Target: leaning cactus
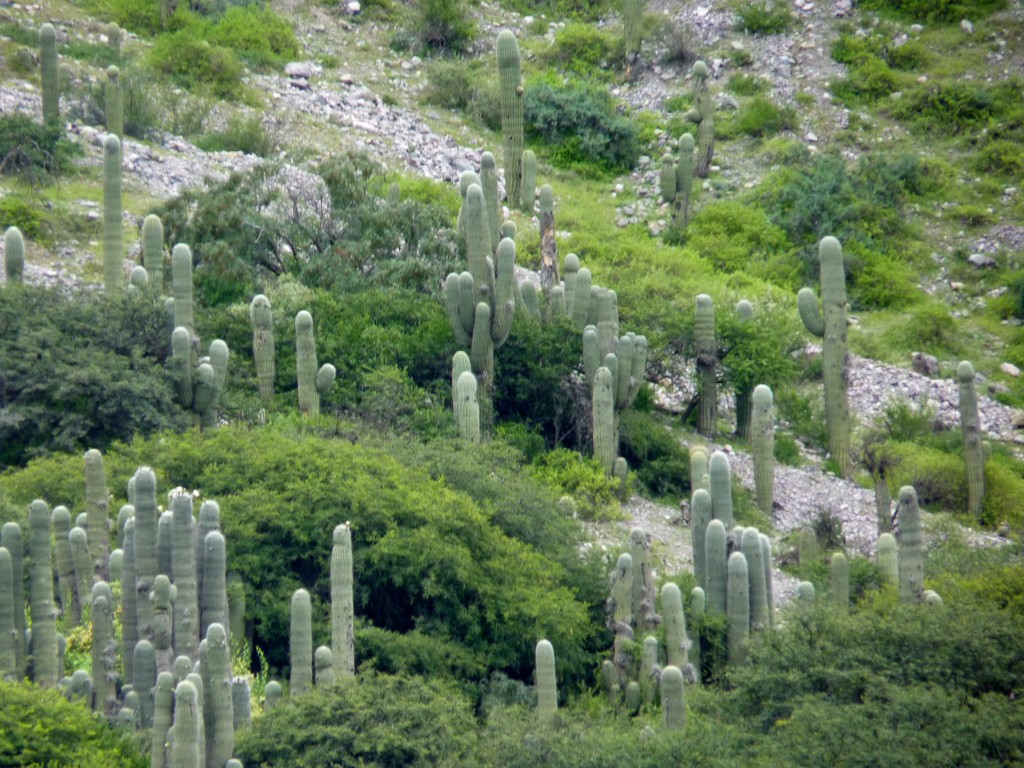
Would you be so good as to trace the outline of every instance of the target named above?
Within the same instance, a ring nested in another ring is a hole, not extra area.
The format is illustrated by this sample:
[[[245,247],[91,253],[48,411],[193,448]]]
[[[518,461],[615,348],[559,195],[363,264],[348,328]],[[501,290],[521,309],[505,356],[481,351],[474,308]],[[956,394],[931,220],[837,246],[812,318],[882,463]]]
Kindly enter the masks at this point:
[[[496,46],[499,81],[500,110],[506,185],[506,197],[511,207],[521,204],[521,166],[524,140],[523,115],[523,88],[521,78],[519,48],[514,34],[508,30],[502,30],[498,35]]]
[[[266,296],[260,294],[254,297],[250,305],[250,318],[253,328],[253,352],[256,366],[257,382],[260,399],[265,403],[272,400],[274,392],[275,362],[275,354],[273,330],[272,325],[273,320],[271,306],[269,300]]]
[[[693,107],[686,115],[687,120],[697,125],[697,155],[694,170],[695,175],[701,178],[707,178],[710,170],[714,146],[714,108],[713,101],[708,89],[708,67],[703,61],[696,61],[692,69],[693,91]]]
[[[119,137],[123,137],[124,131],[123,101],[118,67],[111,65],[107,70],[107,81],[105,85],[105,102],[104,109],[107,132]]]
[[[291,604],[290,647],[291,674],[290,679],[290,696],[295,697],[309,690],[312,684],[313,651],[311,606],[309,593],[302,588],[293,593]]]
[[[831,593],[833,605],[838,613],[848,613],[850,600],[849,563],[845,555],[841,552],[837,552],[832,555],[830,566],[830,573]]]
[[[900,530],[899,555],[900,597],[903,602],[917,602],[921,600],[924,589],[924,562],[923,535],[916,491],[912,486],[904,486],[899,493],[898,516]]]
[[[350,676],[354,674],[354,614],[352,540],[350,526],[346,523],[335,527],[333,534],[333,541],[330,570],[331,588],[331,650],[335,664],[343,676]]]
[[[715,332],[715,319],[712,298],[706,294],[699,294],[696,299],[696,311],[694,323],[694,332],[696,348],[698,415],[697,431],[706,437],[713,438],[716,431],[717,409],[717,342]]]
[[[959,409],[964,448],[964,456],[967,480],[968,513],[977,518],[981,516],[984,491],[984,449],[981,434],[981,427],[975,383],[975,372],[970,362],[962,361],[957,368],[957,377],[959,381]]]
[[[123,221],[121,143],[116,135],[109,134],[104,141],[104,177],[103,200],[104,252],[104,287],[108,295],[112,296],[121,290],[124,281],[123,276],[124,245],[123,240]]]
[[[741,552],[735,552],[728,558],[727,615],[728,659],[731,665],[742,665],[747,661],[747,643],[749,635],[750,619],[749,570],[747,560]]]
[[[661,698],[664,727],[668,730],[679,731],[685,728],[685,713],[684,680],[682,671],[676,666],[668,666],[661,672]]]
[[[328,363],[317,368],[316,344],[313,329],[313,320],[309,312],[302,310],[295,317],[296,341],[296,360],[299,406],[300,412],[307,416],[319,416],[320,395],[326,392],[334,382],[336,375],[336,367]]]
[[[535,670],[538,705],[537,709],[539,723],[546,725],[552,723],[557,713],[557,687],[555,667],[555,658],[553,646],[547,639],[538,642],[535,653]]]
[[[11,226],[4,233],[4,244],[5,250],[4,257],[5,273],[8,284],[21,284],[23,277],[25,258],[25,247],[23,235],[18,228]]]
[[[39,30],[42,103],[43,123],[48,124],[58,124],[60,120],[59,104],[60,92],[56,45],[56,30],[50,23],[44,23]]]
[[[851,473],[848,393],[849,379],[847,353],[846,287],[842,251],[839,241],[832,237],[824,237],[819,244],[822,302],[822,310],[819,310],[817,297],[810,288],[802,288],[798,295],[798,312],[808,332],[822,339],[822,352],[827,435],[829,451],[844,477]]]
[[[521,200],[521,210],[525,213],[532,215],[534,211],[536,196],[536,185],[538,170],[538,162],[535,153],[528,149],[522,152],[522,177]]]
[[[476,443],[480,442],[480,409],[477,397],[478,387],[476,378],[471,371],[464,371],[459,376],[456,386],[455,415],[456,424],[461,438],[467,442]]]
[[[773,394],[770,388],[764,385],[757,385],[751,397],[752,405],[750,438],[755,480],[755,493],[759,510],[766,516],[771,517],[773,501],[774,479],[774,428],[772,407],[773,403]]]
[[[203,663],[203,676],[207,681],[205,693],[207,713],[206,766],[223,766],[234,752],[235,739],[234,728],[233,702],[231,692],[231,656],[227,634],[223,625],[219,623],[212,623],[208,628],[206,638],[207,655]]]
[[[895,586],[899,586],[899,554],[896,539],[891,533],[886,532],[879,536],[877,546],[877,556],[879,572],[884,583]]]

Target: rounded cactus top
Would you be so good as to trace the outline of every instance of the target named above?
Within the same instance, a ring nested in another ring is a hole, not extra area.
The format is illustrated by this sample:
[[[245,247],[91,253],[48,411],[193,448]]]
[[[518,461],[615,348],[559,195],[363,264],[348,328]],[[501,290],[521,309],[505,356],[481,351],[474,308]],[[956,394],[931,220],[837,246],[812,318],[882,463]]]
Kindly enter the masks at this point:
[[[19,244],[23,250],[24,245],[24,240],[23,235],[19,228],[15,226],[11,226],[5,230],[4,236],[5,244],[5,248],[9,249],[13,246],[17,248]]]
[[[691,596],[691,610],[699,613],[698,607],[702,610],[705,604],[706,596],[703,588],[698,586],[692,589],[690,594]]]
[[[661,677],[662,684],[666,684],[670,687],[681,687],[683,684],[683,676],[682,672],[678,667],[669,665],[662,670]]]
[[[106,155],[110,156],[121,152],[121,142],[115,134],[108,134],[104,140],[104,150]]]
[[[300,588],[293,593],[292,600],[292,605],[308,605],[310,602],[310,594],[304,589]]]
[[[71,520],[69,511],[65,506],[59,505],[53,509],[51,516],[51,524],[55,526],[59,524],[64,525],[70,525]]]
[[[153,651],[154,647],[148,639],[143,638],[138,641],[134,649],[136,653],[141,653],[146,654]]]
[[[518,65],[520,58],[519,48],[516,37],[512,31],[505,29],[498,34],[496,45],[497,56],[499,67],[507,65]]]
[[[815,589],[813,583],[806,581],[802,581],[797,586],[797,596],[801,598],[813,598],[815,594]]]
[[[727,455],[721,451],[714,451],[711,455],[709,461],[709,472],[715,473],[719,471],[726,472],[730,472],[730,464]]]
[[[693,135],[687,132],[680,137],[678,144],[680,150],[684,152],[692,152],[695,145],[695,141]]]
[[[159,231],[162,238],[162,230],[163,230],[161,218],[155,214],[149,214],[144,218],[142,226],[143,232],[154,231]]]
[[[173,690],[174,686],[174,679],[173,674],[169,671],[163,671],[158,674],[156,682],[156,689],[159,691],[165,691],[169,692]]]
[[[915,488],[909,485],[901,487],[899,494],[899,500],[900,504],[917,505],[917,496]]]
[[[347,522],[335,527],[333,533],[333,543],[338,545],[343,544],[347,544],[351,542],[351,530]]]
[[[510,220],[506,220],[501,225],[499,230],[501,238],[505,238],[514,239],[516,232],[516,225]]]
[[[713,519],[708,523],[707,534],[709,537],[713,536],[718,537],[724,540],[726,536],[726,530],[723,522],[717,519]]]
[[[30,527],[34,528],[44,526],[49,528],[50,522],[50,511],[48,506],[45,501],[37,499],[31,503],[29,513],[29,521]]]
[[[578,272],[580,268],[580,264],[579,257],[574,253],[569,253],[564,257],[563,264],[563,272],[570,273]]]
[[[134,488],[137,499],[145,496],[148,494],[155,494],[155,485],[156,487],[155,474],[151,468],[143,466],[138,469],[134,476]]]
[[[554,651],[553,646],[550,641],[546,639],[542,639],[537,644],[536,649],[536,653],[539,657],[542,654],[550,655],[553,659]]]
[[[467,395],[471,394],[475,396],[477,387],[477,381],[475,375],[469,370],[461,372],[456,383],[456,387],[459,392]]]
[[[69,540],[72,545],[80,544],[83,545],[87,545],[87,534],[85,530],[78,526],[74,526],[69,533]]]
[[[313,327],[313,320],[311,315],[307,310],[302,310],[295,316],[295,328],[297,333],[308,332],[312,331]]]
[[[540,188],[539,193],[540,210],[543,212],[548,212],[553,211],[554,203],[554,193],[552,187],[546,184]]]
[[[713,304],[711,297],[707,294],[699,294],[696,298],[696,305],[699,310],[712,310]]]
[[[333,662],[333,655],[331,649],[326,646],[319,646],[315,651],[314,656],[314,660],[317,667],[331,666]]]
[[[272,323],[272,311],[269,299],[264,294],[258,294],[252,300],[250,307],[250,318],[252,322],[256,327],[265,329],[271,327]]]
[[[194,709],[197,704],[197,691],[193,683],[187,680],[183,680],[179,682],[175,691],[176,709],[183,709],[187,711],[190,707]]]
[[[177,243],[172,250],[172,263],[176,261],[182,261],[187,259],[189,266],[191,266],[192,254],[190,247],[186,244],[182,243]]]
[[[225,548],[225,540],[223,534],[220,532],[215,530],[207,533],[204,542],[206,551],[223,553]]]
[[[505,237],[499,242],[496,254],[496,258],[499,264],[506,261],[510,258],[514,261],[516,253],[516,247],[514,241],[510,238]]]
[[[460,174],[459,181],[460,193],[461,197],[465,198],[470,186],[474,184],[480,185],[481,182],[479,176],[473,171],[465,171]]]
[[[215,526],[219,525],[220,513],[219,505],[216,501],[208,500],[202,503],[198,516],[198,519],[201,524],[211,524]]]
[[[975,377],[975,372],[972,364],[968,361],[961,361],[957,367],[957,376],[960,382],[966,383],[974,381]]]
[[[728,568],[730,572],[737,571],[746,571],[748,566],[747,559],[743,553],[738,551],[731,554],[728,561]]]
[[[736,308],[737,314],[741,320],[750,320],[753,316],[753,306],[750,301],[743,299],[737,303]]]
[[[631,570],[633,564],[631,555],[628,553],[621,553],[617,561],[616,570],[623,571]]]
[[[671,599],[673,600],[677,598],[681,599],[681,592],[678,586],[673,582],[666,582],[661,589],[662,600]]]
[[[119,71],[118,67],[114,65],[110,65],[106,70],[106,74],[109,80],[115,80],[119,78]]]
[[[897,549],[897,543],[895,537],[890,533],[886,532],[879,535],[878,542],[878,551],[892,551]]]
[[[219,623],[212,623],[208,626],[206,639],[208,646],[227,645],[227,634],[223,626]]]
[[[694,77],[701,78],[706,78],[709,72],[706,63],[703,61],[697,60],[692,67],[692,73]]]
[[[842,250],[840,242],[837,238],[830,236],[826,236],[819,242],[819,258],[821,262],[834,261],[838,261],[841,265],[842,261]]]
[[[751,397],[754,404],[764,407],[771,406],[773,399],[773,394],[770,388],[764,384],[756,386]]]
[[[168,606],[171,601],[171,584],[169,578],[164,574],[160,574],[155,577],[152,586],[152,600],[155,607]]]
[[[481,171],[488,171],[496,169],[496,160],[494,154],[489,151],[485,151],[481,157]]]
[[[110,587],[105,581],[97,581],[92,587],[91,594],[93,602],[102,597],[106,599],[110,602],[112,601],[112,592]]]
[[[691,499],[692,506],[695,508],[702,505],[707,505],[710,509],[711,501],[711,497],[709,492],[703,488],[699,488],[693,492]]]
[[[49,23],[44,23],[39,30],[39,38],[41,42],[56,42],[56,31],[53,25]]]

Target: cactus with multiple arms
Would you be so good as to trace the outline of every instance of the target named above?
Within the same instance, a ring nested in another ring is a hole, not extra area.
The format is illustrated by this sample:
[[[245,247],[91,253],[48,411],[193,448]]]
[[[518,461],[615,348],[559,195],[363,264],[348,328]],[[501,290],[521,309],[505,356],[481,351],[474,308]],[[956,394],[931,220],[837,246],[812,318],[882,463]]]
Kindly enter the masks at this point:
[[[764,385],[758,385],[751,396],[752,405],[750,441],[754,469],[755,493],[759,510],[770,519],[772,512],[774,485],[774,447],[773,394],[770,388]]]
[[[23,276],[25,260],[25,247],[23,235],[18,228],[11,226],[4,232],[4,244],[5,250],[4,259],[5,273],[8,284],[20,284],[23,280]]]
[[[696,311],[694,323],[694,330],[696,349],[696,358],[698,397],[698,417],[697,432],[712,439],[716,431],[717,409],[717,342],[716,338],[714,309],[711,297],[706,294],[699,294],[696,299]]]
[[[977,394],[975,387],[975,370],[969,361],[961,361],[957,368],[957,376],[959,383],[959,411],[964,447],[964,455],[967,483],[968,513],[976,518],[981,516],[984,492],[984,448],[982,440]]]
[[[696,61],[692,69],[693,93],[693,107],[686,115],[686,119],[697,126],[697,155],[694,168],[695,175],[701,178],[707,178],[710,170],[714,148],[714,105],[708,89],[708,78],[709,74],[707,66],[703,61]]]
[[[335,527],[333,534],[333,541],[330,570],[331,588],[331,650],[337,666],[344,677],[354,675],[354,614],[352,546],[351,531],[347,523]]]
[[[59,102],[60,94],[56,44],[56,30],[50,23],[44,23],[39,30],[42,104],[43,123],[48,124],[58,124],[60,120]]]
[[[123,219],[121,142],[115,134],[109,134],[104,141],[104,176],[103,201],[104,253],[103,257],[104,273],[104,288],[110,297],[121,290],[124,282],[123,275],[124,248],[123,237]]]
[[[498,35],[496,47],[499,82],[500,110],[505,170],[506,194],[510,207],[521,205],[522,157],[524,146],[523,95],[519,47],[514,34],[508,30],[502,30]]]

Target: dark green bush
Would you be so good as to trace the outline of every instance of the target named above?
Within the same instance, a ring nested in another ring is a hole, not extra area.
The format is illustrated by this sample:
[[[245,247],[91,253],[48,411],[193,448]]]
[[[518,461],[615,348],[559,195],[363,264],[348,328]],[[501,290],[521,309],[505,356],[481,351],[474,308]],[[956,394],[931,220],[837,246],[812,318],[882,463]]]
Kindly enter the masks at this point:
[[[865,0],[860,5],[866,9],[887,12],[913,21],[957,23],[966,18],[975,21],[1007,6],[1005,0]]]
[[[18,227],[26,239],[35,240],[40,236],[43,223],[43,216],[38,208],[22,197],[8,196],[0,198],[0,223],[5,228],[13,226]]]
[[[986,143],[972,158],[972,164],[975,170],[982,173],[995,173],[1017,178],[1024,176],[1024,152],[1018,142],[1003,140],[997,140]]]
[[[901,89],[901,79],[883,60],[871,57],[863,63],[852,67],[845,78],[833,81],[829,89],[839,98],[852,104],[875,101],[888,96]]]
[[[243,95],[242,75],[243,68],[235,54],[228,48],[212,44],[198,37],[194,29],[188,28],[159,37],[154,44],[148,56],[148,64],[158,72],[170,78],[180,86],[191,90],[208,91],[219,98],[238,99]]]
[[[737,4],[735,10],[738,20],[735,28],[753,34],[771,35],[785,33],[794,22],[795,18],[785,3],[774,0],[753,0],[755,1]]]
[[[276,153],[278,144],[276,134],[264,124],[259,114],[244,116],[235,113],[229,119],[223,130],[205,134],[196,141],[197,146],[207,152],[222,151],[238,151],[268,158]]]
[[[300,56],[300,48],[290,23],[268,7],[257,5],[231,5],[222,16],[203,30],[203,35],[211,44],[233,50],[244,62],[257,67],[278,67]]]
[[[781,286],[799,286],[800,263],[792,244],[783,230],[769,220],[763,209],[733,201],[707,203],[693,218],[686,232],[686,242],[719,270],[726,273],[742,272],[763,278]]]
[[[841,33],[833,44],[832,57],[835,61],[852,66],[862,66],[875,59],[880,59],[887,65],[895,69],[907,71],[919,69],[925,66],[930,60],[930,55],[924,45],[919,40],[910,40],[900,45],[894,44],[894,35],[881,32],[867,35],[858,35],[847,33]]]
[[[603,69],[617,68],[624,59],[624,43],[621,36],[616,36],[591,24],[572,22],[557,31],[552,46],[541,55],[542,62],[557,69],[581,75],[593,74]]]
[[[71,159],[80,152],[77,146],[65,138],[63,127],[56,125],[44,125],[36,122],[22,113],[12,112],[0,116],[0,173],[18,176],[33,184],[41,183],[49,177],[59,174],[68,168]]]
[[[154,93],[156,85],[148,72],[130,63],[125,63],[120,68],[120,84],[125,135],[137,138],[144,138],[161,124],[160,111]],[[95,83],[68,99],[67,112],[72,119],[80,119],[90,125],[105,125],[105,80]]]
[[[770,99],[758,96],[753,99],[741,109],[736,122],[736,130],[742,134],[755,137],[765,137],[786,130],[794,130],[797,126],[797,122],[795,110],[787,106],[778,107]]]
[[[653,495],[663,497],[667,496],[686,497],[689,493],[689,457],[677,438],[652,414],[630,409],[623,412],[620,418],[620,455],[626,459],[635,478]]]
[[[908,122],[914,129],[926,134],[942,136],[953,136],[962,134],[986,123],[998,110],[993,90],[980,84],[960,82],[951,82],[919,86],[904,94],[903,98],[895,102],[891,108],[895,116]]]
[[[440,53],[457,54],[464,53],[472,43],[475,33],[475,26],[462,0],[418,0],[411,18],[408,33],[416,42],[416,46],[419,50],[429,53]]]

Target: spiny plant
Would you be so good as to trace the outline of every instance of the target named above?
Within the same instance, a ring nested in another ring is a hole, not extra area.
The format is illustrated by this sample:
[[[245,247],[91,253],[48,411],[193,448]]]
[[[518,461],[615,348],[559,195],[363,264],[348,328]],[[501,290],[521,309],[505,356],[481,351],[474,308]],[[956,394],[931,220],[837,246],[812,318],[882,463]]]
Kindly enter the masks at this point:
[[[332,619],[331,648],[333,660],[343,676],[350,676],[354,674],[355,667],[354,652],[354,614],[352,546],[351,533],[348,523],[337,525],[333,532],[333,540],[330,569],[331,587],[331,615]]]
[[[467,370],[460,373],[456,382],[455,393],[455,421],[461,437],[468,442],[477,444],[480,440],[480,409],[477,397],[478,387],[476,378],[471,371]]]
[[[484,197],[491,253],[495,251],[500,240],[501,209],[498,194],[498,181],[496,163],[493,153],[486,151],[481,155],[481,163],[480,180]]]
[[[295,320],[296,342],[296,362],[299,408],[300,412],[307,416],[318,416],[320,407],[320,395],[326,393],[333,384],[336,376],[336,368],[329,362],[317,368],[317,358],[312,315],[304,310],[297,314]]]
[[[60,96],[56,43],[56,31],[52,24],[44,23],[39,30],[40,60],[43,122],[47,124],[59,124],[60,120],[59,102]]]
[[[750,607],[749,574],[747,559],[741,552],[733,552],[729,558],[727,568],[727,616],[728,660],[731,665],[742,665],[746,663],[750,623]]]
[[[975,373],[970,361],[961,361],[957,368],[957,376],[959,383],[959,410],[964,449],[964,457],[967,481],[968,513],[977,519],[981,516],[984,493],[984,449],[982,438],[977,395],[975,385]]]
[[[693,107],[685,116],[688,121],[694,123],[697,128],[697,155],[694,168],[695,175],[701,178],[708,178],[714,150],[714,105],[708,87],[709,70],[703,61],[696,61],[691,69],[693,88]]]
[[[642,18],[646,0],[623,0],[622,7],[622,12],[626,58],[626,80],[632,80],[636,76],[640,57],[642,42]]]
[[[312,686],[313,646],[312,637],[312,622],[310,596],[306,590],[300,589],[293,594],[291,605],[290,648],[291,671],[290,676],[290,696],[295,697],[309,690]]]
[[[918,602],[922,599],[924,588],[924,557],[923,534],[916,490],[911,486],[903,486],[899,492],[898,515],[900,535],[899,546],[899,561],[900,597],[902,602]]]
[[[25,247],[23,235],[18,228],[11,226],[4,232],[4,259],[5,273],[8,284],[22,284],[25,260]]]
[[[541,266],[540,273],[542,287],[547,291],[553,290],[554,286],[559,285],[560,279],[558,268],[557,245],[555,234],[554,205],[554,192],[550,185],[544,184],[539,191],[539,223]]]
[[[124,255],[123,232],[123,209],[121,175],[122,171],[121,144],[117,136],[112,134],[104,139],[104,176],[103,199],[104,251],[104,287],[108,295],[112,295],[121,290],[123,283],[123,263]]]
[[[515,35],[510,30],[502,30],[497,37],[496,48],[499,80],[500,112],[505,170],[506,194],[510,207],[521,205],[521,168],[524,139],[523,112],[523,98],[524,90],[521,78],[520,52]]]
[[[159,294],[163,292],[164,250],[164,243],[163,226],[160,218],[154,214],[149,214],[144,218],[141,230],[141,246],[143,261],[151,286],[155,293]]]
[[[685,231],[690,219],[690,206],[693,186],[694,168],[694,137],[689,133],[684,133],[680,138],[678,144],[678,158],[673,158],[670,152],[663,155],[660,179],[660,184],[663,200],[672,206],[674,226]]]
[[[696,351],[698,413],[697,430],[703,436],[713,438],[716,432],[717,412],[717,370],[718,364],[714,309],[711,297],[706,294],[701,294],[696,297],[696,310],[694,324]]]
[[[535,672],[538,703],[537,707],[538,721],[544,725],[552,724],[557,714],[557,688],[555,666],[555,658],[553,646],[548,640],[544,639],[537,643],[535,654]]]
[[[769,518],[772,512],[774,485],[774,440],[773,395],[771,389],[764,385],[758,385],[752,395],[752,408],[750,438],[755,482],[755,493],[759,510]]]
[[[104,112],[107,132],[122,138],[124,134],[123,99],[120,80],[120,73],[118,67],[112,65],[106,70],[107,79],[104,90],[105,101]]]
[[[258,294],[252,300],[250,307],[250,320],[253,327],[253,353],[256,366],[257,384],[260,399],[265,403],[270,402],[274,396],[275,356],[272,307],[269,300],[264,294]]]
[[[525,213],[533,215],[536,198],[536,187],[538,172],[538,161],[535,153],[528,149],[522,152],[522,171],[521,210]]]

